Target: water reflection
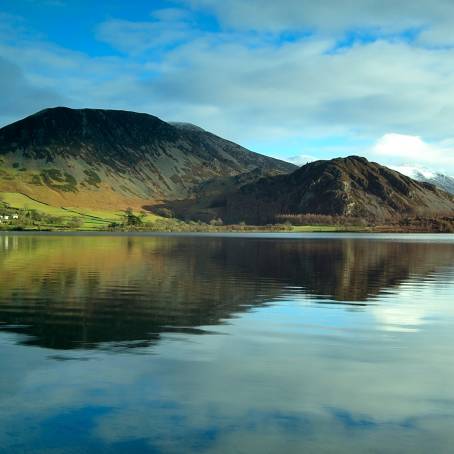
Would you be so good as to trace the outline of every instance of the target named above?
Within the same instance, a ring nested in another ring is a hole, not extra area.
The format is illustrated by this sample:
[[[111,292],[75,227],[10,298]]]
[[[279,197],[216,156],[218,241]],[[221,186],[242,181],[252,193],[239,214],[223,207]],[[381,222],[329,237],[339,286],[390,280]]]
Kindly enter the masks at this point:
[[[18,236],[0,237],[0,452],[63,453],[97,452],[104,453],[318,453],[451,453],[453,444],[454,402],[452,345],[454,340],[454,240],[449,237],[393,237],[377,240],[365,238],[285,239],[255,238]]]
[[[381,241],[362,239],[296,239],[243,238],[157,237],[2,236],[0,243],[0,329],[28,335],[23,343],[60,349],[91,348],[109,342],[124,346],[141,347],[155,343],[163,332],[204,333],[203,326],[216,325],[245,310],[288,296],[310,298],[317,302],[367,303],[382,292],[391,295],[410,279],[420,282],[431,279],[435,272],[454,264],[454,244],[399,241]]]

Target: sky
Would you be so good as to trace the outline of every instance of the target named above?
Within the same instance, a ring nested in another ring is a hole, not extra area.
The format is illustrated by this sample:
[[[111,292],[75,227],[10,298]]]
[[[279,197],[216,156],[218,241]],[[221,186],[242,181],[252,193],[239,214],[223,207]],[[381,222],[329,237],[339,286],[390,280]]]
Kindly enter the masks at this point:
[[[183,121],[193,123],[258,152],[302,164],[311,160],[358,154],[387,165],[402,166],[416,165],[454,175],[454,2],[449,0],[181,0],[0,0],[0,125],[5,125],[47,107],[58,106],[121,109],[150,113],[168,121]]]

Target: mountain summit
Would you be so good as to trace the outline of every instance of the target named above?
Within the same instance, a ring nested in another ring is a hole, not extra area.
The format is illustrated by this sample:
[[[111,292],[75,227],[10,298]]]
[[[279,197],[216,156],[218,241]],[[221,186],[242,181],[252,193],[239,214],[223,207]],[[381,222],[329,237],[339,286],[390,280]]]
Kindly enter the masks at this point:
[[[253,223],[273,222],[278,214],[316,214],[383,219],[399,216],[403,214],[432,214],[454,210],[454,197],[431,184],[416,181],[402,174],[358,156],[316,161],[305,165],[289,175],[281,175],[262,179],[257,182],[243,186],[240,190],[226,201],[224,215],[229,222],[242,220]]]
[[[152,115],[125,111],[92,109],[74,109],[59,107],[41,111],[24,119],[0,129],[0,191],[21,192],[51,203],[79,206],[81,200],[96,206],[128,206],[132,200],[148,200],[187,198],[197,186],[212,179],[233,176],[259,168],[269,173],[287,173],[297,168],[291,164],[255,153],[195,126],[186,124],[170,124]]]

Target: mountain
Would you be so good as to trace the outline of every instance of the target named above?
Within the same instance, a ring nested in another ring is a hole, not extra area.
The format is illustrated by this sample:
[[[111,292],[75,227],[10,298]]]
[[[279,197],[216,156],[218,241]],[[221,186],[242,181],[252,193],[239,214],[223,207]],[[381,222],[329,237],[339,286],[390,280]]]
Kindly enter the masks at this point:
[[[309,163],[299,169],[292,164],[255,153],[189,123],[167,123],[152,115],[117,110],[73,109],[58,107],[41,111],[22,120],[0,129],[0,193],[21,193],[33,200],[59,207],[120,210],[130,206],[136,209],[151,209],[168,204],[177,216],[208,221],[217,216],[228,222],[266,223],[275,221],[276,215],[313,213],[379,219],[393,217],[403,214],[450,212],[454,210],[454,197],[428,183],[416,181],[400,173],[356,156]]]
[[[227,222],[267,223],[274,222],[277,215],[284,214],[316,214],[382,219],[397,217],[403,214],[429,214],[454,212],[454,197],[430,184],[418,182],[400,173],[361,157],[351,156],[350,157],[316,161],[305,165],[289,175],[281,175],[263,178],[256,182],[244,185],[240,190],[225,199],[221,214]]]
[[[454,177],[446,175],[440,172],[431,171],[427,169],[414,166],[394,166],[393,169],[418,181],[429,183],[433,184],[443,190],[452,194],[454,194]]]
[[[218,178],[232,177],[260,168],[261,172],[287,173],[295,169],[294,165],[255,153],[193,125],[182,123],[169,124],[152,115],[118,110],[76,109],[58,107],[41,111],[24,119],[0,129],[0,192],[19,192],[52,205],[65,206],[83,206],[111,208],[140,207],[146,202],[153,203],[157,200],[168,200],[190,197],[199,185]]]

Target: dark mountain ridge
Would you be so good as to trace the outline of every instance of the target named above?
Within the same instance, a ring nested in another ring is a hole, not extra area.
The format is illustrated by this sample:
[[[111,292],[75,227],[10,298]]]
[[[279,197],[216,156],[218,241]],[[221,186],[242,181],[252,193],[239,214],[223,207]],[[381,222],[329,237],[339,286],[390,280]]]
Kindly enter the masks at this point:
[[[228,222],[266,223],[275,221],[276,216],[284,214],[318,214],[336,216],[359,217],[369,219],[385,219],[403,215],[429,214],[454,212],[454,197],[431,184],[418,182],[397,172],[358,156],[316,161],[305,165],[289,175],[281,175],[263,178],[258,181],[245,185],[226,199],[222,214]]]
[[[198,185],[214,178],[233,176],[259,168],[265,171],[285,173],[297,168],[291,164],[258,154],[192,125],[167,123],[152,115],[118,110],[76,109],[58,107],[41,111],[24,119],[0,129],[0,166],[7,180],[13,171],[12,167],[24,169],[23,173],[15,175],[12,179],[21,183],[22,191],[29,194],[38,190],[38,185],[66,196],[85,191],[92,191],[92,198],[96,198],[99,192],[112,192],[123,198],[160,199],[176,199],[189,196]],[[9,182],[1,186],[7,190]]]

